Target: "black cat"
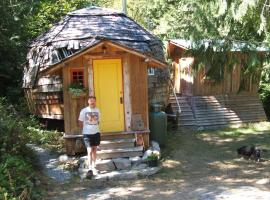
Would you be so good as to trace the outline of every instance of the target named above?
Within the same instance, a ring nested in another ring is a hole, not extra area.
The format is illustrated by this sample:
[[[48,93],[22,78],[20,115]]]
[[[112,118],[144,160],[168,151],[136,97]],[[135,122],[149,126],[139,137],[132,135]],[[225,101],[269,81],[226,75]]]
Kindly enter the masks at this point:
[[[243,156],[248,159],[252,158],[257,161],[260,161],[261,155],[261,150],[256,148],[254,147],[256,146],[250,146],[252,147],[247,146],[243,146],[237,149],[238,156],[239,155]]]

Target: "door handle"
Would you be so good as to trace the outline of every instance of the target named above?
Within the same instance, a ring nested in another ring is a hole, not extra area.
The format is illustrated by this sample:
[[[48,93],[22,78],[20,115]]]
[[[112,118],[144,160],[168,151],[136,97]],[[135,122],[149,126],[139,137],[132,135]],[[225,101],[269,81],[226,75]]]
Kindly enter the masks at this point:
[[[120,104],[123,104],[123,97],[120,97]]]

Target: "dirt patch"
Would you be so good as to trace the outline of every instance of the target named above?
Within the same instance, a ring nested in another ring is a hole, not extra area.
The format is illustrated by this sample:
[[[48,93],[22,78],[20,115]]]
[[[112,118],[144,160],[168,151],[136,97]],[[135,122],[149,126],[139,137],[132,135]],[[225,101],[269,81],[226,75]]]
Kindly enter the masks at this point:
[[[130,181],[108,182],[99,183],[92,181],[88,181],[80,182],[80,179],[74,179],[68,184],[53,185],[48,192],[48,199],[75,199],[79,200],[92,199],[190,199],[211,199],[239,199],[237,195],[241,194],[246,199],[269,199],[270,195],[270,170],[269,165],[270,163],[268,154],[262,155],[265,161],[261,162],[256,162],[252,160],[246,160],[237,156],[236,149],[243,145],[255,144],[255,145],[270,149],[270,133],[265,129],[264,132],[236,134],[220,134],[217,132],[203,132],[199,133],[189,132],[179,132],[169,135],[167,145],[163,150],[163,169],[155,176],[137,180]]]

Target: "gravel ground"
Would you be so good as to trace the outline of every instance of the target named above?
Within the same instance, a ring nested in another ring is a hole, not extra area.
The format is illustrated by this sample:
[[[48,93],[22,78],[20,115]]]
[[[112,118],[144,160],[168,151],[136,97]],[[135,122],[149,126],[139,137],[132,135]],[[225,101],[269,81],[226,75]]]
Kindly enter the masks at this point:
[[[59,163],[58,159],[58,155],[55,154],[43,148],[37,146],[33,144],[28,144],[28,146],[34,150],[38,156],[40,163],[46,175],[56,182],[61,183],[62,183],[71,179],[71,173],[58,167]]]

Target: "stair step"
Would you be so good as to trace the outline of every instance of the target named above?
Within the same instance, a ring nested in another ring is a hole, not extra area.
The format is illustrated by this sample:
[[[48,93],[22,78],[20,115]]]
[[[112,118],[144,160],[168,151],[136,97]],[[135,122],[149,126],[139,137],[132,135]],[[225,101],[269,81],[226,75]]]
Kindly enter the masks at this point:
[[[228,119],[224,118],[208,119],[196,120],[196,121],[198,124],[210,122],[214,124],[217,123],[221,122],[228,123],[236,121],[254,120],[263,120],[263,118],[258,118],[250,117],[242,118],[236,117],[238,118],[226,118]]]
[[[197,103],[196,102],[195,107],[199,108],[200,107],[230,107],[234,106],[238,107],[251,106],[261,106],[263,105],[259,102],[255,103],[246,102],[243,102],[239,103],[225,103],[227,104],[219,103],[199,103],[201,104]]]
[[[151,131],[147,130],[143,130],[145,131],[132,131],[116,132],[102,133],[101,136],[101,140],[107,140],[120,139],[135,138],[135,134],[138,133],[148,133]]]
[[[125,157],[131,157],[142,156],[143,154],[143,146],[137,146],[139,147],[127,148],[123,148],[113,149],[103,150],[97,151],[97,158],[102,159],[118,158]]]
[[[136,138],[128,138],[126,139],[121,139],[105,140],[101,141],[100,146],[101,149],[104,150],[112,149],[123,148],[130,148],[134,147],[135,139]]]
[[[180,107],[182,108],[183,107],[189,107],[191,106],[187,103],[180,103]],[[178,104],[176,103],[171,103],[171,106],[174,107],[178,107]]]
[[[179,122],[178,125],[181,126],[196,126],[197,125],[196,121],[190,121],[188,122]]]
[[[216,112],[216,113],[221,112],[235,112],[235,113],[243,111],[246,112],[250,112],[255,111],[264,112],[264,109],[262,107],[258,108],[252,108],[250,107],[245,109],[241,108],[240,109],[236,108],[233,109],[229,108],[219,108],[213,109],[215,108],[211,109],[210,108],[206,109],[202,109],[196,110],[195,111],[196,116],[198,114],[204,114]]]
[[[191,107],[181,107],[179,108],[183,111],[192,111]],[[178,106],[172,106],[173,111],[176,110],[178,110]]]
[[[178,120],[180,121],[184,120],[183,121],[191,120],[195,120],[194,116],[180,116]]]
[[[265,120],[253,119],[255,120],[250,120],[234,121],[229,122],[231,123],[226,122],[222,122],[212,123],[214,122],[209,123],[207,122],[203,123],[199,123],[198,126],[210,126],[223,125],[238,124],[248,123],[257,122],[263,121]]]

